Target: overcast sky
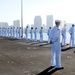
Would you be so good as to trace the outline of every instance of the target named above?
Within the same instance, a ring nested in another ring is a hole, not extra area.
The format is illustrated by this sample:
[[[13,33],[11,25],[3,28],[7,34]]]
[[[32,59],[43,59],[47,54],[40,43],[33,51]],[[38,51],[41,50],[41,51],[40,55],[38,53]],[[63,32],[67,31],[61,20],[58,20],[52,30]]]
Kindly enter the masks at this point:
[[[24,18],[24,25],[29,24],[33,24],[34,23],[33,20],[34,22],[34,17],[37,15],[41,15],[42,19],[43,19],[43,23],[47,24],[46,23],[46,15],[54,15],[54,18],[57,19],[66,20],[68,22],[73,23],[71,22],[75,23],[75,0],[23,0],[23,5],[24,13],[23,11],[24,15],[23,14]],[[20,19],[20,13],[21,15],[20,10],[21,6],[20,8],[21,0],[0,0],[0,23],[1,21],[8,22],[11,26],[13,22],[13,20]]]

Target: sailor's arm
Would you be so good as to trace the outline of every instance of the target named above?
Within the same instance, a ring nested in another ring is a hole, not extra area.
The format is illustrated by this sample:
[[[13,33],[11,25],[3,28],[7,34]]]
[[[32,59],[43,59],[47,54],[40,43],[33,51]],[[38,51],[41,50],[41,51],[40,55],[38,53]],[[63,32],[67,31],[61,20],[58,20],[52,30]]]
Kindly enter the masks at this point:
[[[51,39],[50,44],[56,43],[54,42],[58,42],[57,41],[60,37],[60,30],[58,30],[54,33],[56,33],[54,37],[53,35],[50,39],[50,41]]]

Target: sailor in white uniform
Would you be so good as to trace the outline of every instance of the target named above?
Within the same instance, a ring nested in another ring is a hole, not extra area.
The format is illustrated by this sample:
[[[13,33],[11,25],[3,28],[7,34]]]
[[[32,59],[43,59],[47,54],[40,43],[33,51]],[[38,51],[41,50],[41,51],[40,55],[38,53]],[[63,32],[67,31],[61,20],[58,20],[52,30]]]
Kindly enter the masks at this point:
[[[0,28],[0,37],[1,35],[1,26]]]
[[[4,38],[4,28],[2,28],[2,35]]]
[[[70,35],[70,46],[73,47],[74,47],[74,24],[72,24],[72,26],[69,31]]]
[[[62,46],[65,46],[66,44],[66,25],[62,28],[61,32],[62,36]]]
[[[39,34],[40,32],[40,42],[43,42],[43,27],[41,27]]]
[[[7,34],[9,35],[7,35],[9,38],[10,31],[9,27],[8,29],[7,27]]]
[[[50,26],[47,33],[48,37],[48,43],[50,43],[50,38],[51,28]]]
[[[12,38],[14,38],[14,28],[12,26],[11,32],[12,34]]]
[[[31,27],[30,34],[30,40],[33,41],[33,27]]]
[[[5,37],[7,37],[7,28],[5,28]]]
[[[21,27],[19,27],[18,30],[18,39],[21,39]]]
[[[51,31],[50,38],[50,44],[52,44],[51,57],[51,67],[54,67],[59,70],[60,69],[64,69],[64,67],[61,67],[61,51],[60,38],[60,29],[59,28],[60,24],[60,20],[56,20],[55,23],[57,25],[53,27]]]
[[[37,41],[37,28],[35,28],[34,31],[34,41]]]
[[[15,38],[15,27],[13,27],[13,38]]]
[[[28,40],[28,26],[26,26],[25,30],[25,34],[26,38],[24,39]]]
[[[16,29],[16,37],[18,40],[18,26]]]
[[[10,36],[12,39],[12,26],[10,29]]]

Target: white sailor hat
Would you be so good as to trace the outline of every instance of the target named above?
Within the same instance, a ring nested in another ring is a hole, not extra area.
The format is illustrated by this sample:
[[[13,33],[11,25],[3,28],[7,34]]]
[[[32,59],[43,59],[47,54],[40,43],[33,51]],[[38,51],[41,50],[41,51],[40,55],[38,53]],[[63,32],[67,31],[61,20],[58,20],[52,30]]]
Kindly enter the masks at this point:
[[[55,22],[60,22],[60,20],[55,20]]]

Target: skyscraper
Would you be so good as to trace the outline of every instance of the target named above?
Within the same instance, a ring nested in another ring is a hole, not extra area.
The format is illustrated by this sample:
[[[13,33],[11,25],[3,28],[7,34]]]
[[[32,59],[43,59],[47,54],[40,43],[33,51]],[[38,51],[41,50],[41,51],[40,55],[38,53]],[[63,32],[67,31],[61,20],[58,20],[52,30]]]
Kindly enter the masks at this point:
[[[46,21],[47,29],[50,27],[53,27],[54,21],[53,15],[47,15]]]
[[[34,27],[37,27],[38,32],[39,31],[42,25],[42,20],[41,16],[35,16],[34,21]]]
[[[16,27],[20,27],[20,20],[14,20],[13,22],[13,26]]]

